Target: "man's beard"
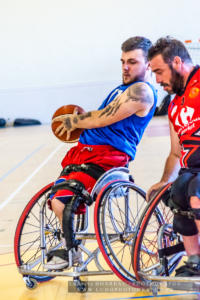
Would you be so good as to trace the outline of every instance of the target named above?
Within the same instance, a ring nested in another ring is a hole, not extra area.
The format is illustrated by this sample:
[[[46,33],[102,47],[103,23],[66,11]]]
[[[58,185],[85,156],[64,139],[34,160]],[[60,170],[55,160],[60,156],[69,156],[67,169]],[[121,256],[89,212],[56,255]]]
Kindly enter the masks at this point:
[[[145,73],[141,74],[140,74],[131,79],[129,80],[131,81],[125,82],[124,83],[123,75],[122,78],[123,85],[128,85],[137,81],[144,81]]]
[[[172,89],[172,93],[174,93],[178,95],[181,95],[183,93],[184,89],[184,80],[183,76],[179,74],[176,70],[175,71],[171,65],[168,67],[170,67],[172,75],[170,82]]]

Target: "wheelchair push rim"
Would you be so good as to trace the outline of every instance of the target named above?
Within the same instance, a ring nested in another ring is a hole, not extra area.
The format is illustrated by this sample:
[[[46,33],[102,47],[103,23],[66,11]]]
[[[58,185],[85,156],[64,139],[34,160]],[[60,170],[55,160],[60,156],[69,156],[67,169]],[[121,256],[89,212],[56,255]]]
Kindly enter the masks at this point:
[[[171,256],[169,260],[169,264],[167,268],[163,268],[158,252],[158,249],[170,247],[177,244],[179,236],[174,235],[171,224],[173,218],[173,214],[169,207],[168,207],[161,201],[163,196],[165,192],[169,190],[171,183],[169,183],[159,192],[157,194],[147,206],[144,211],[138,224],[136,237],[133,241],[132,254],[132,264],[137,280],[141,281],[148,277],[148,275],[157,276],[157,275],[166,276],[166,272],[167,273],[171,274],[174,270],[180,261],[182,256]]]
[[[125,181],[115,180],[108,183],[100,192],[96,200],[95,206],[94,217],[95,232],[97,237],[97,241],[104,258],[111,269],[121,280],[132,286],[138,287],[136,280],[136,278],[131,265],[131,254],[132,240],[135,234],[135,230],[139,216],[143,210],[143,206],[146,202],[145,197],[145,192],[130,181]],[[130,256],[130,263],[127,264],[127,259]],[[128,196],[130,200],[127,200],[126,196]],[[126,264],[124,264],[125,260]]]

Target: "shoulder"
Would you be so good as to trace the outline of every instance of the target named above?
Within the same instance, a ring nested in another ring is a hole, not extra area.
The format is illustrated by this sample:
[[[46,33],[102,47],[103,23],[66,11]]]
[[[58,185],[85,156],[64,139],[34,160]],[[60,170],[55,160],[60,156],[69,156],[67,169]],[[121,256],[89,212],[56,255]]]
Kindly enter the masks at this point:
[[[134,96],[140,100],[141,102],[145,102],[152,103],[154,102],[154,95],[153,90],[151,86],[145,82],[136,82],[128,87],[127,91],[130,95]]]

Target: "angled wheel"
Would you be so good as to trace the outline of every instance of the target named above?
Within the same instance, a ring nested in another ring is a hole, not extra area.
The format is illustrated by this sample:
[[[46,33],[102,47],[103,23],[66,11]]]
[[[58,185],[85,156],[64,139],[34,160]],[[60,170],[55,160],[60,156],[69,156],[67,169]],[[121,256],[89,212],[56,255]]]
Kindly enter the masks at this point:
[[[26,277],[28,276],[24,277],[24,280],[26,284],[26,287],[31,290],[36,288],[37,286],[37,280],[31,277]]]
[[[169,207],[166,206],[162,200],[166,200],[169,196],[171,184],[169,184],[163,188],[146,207],[138,224],[136,237],[133,241],[132,256],[132,264],[137,280],[144,280],[145,276],[146,275],[169,276],[176,267],[182,258],[183,254],[183,247],[180,235],[174,232],[172,226],[173,218],[173,214]]]
[[[17,225],[14,241],[14,246],[15,260],[18,267],[23,266],[31,270],[38,271],[43,271],[42,262],[41,250],[40,245],[40,212],[42,203],[47,196],[53,184],[54,183],[50,183],[33,196],[31,200],[30,200],[22,213]],[[60,225],[54,213],[47,207],[45,207],[44,211],[45,233],[46,243],[47,249],[56,245],[60,242],[60,234],[61,232]],[[35,279],[39,282],[47,281],[53,278],[49,276],[31,276],[32,279]]]
[[[43,260],[41,246],[41,241],[45,241],[45,249],[42,249],[47,253],[51,249],[57,249],[62,247],[61,236],[61,227],[59,222],[53,211],[49,209],[46,201],[47,199],[53,183],[50,183],[39,191],[38,193],[34,195],[27,205],[22,213],[18,222],[15,234],[14,242],[14,246],[15,260],[18,267],[22,267],[29,270],[36,272],[43,271],[47,271],[43,266]],[[74,227],[76,232],[79,232],[85,229],[85,219],[87,218],[85,214],[81,214],[79,215],[75,215],[74,222],[75,226]],[[42,276],[31,275],[31,279],[37,280],[37,282],[41,282],[50,280],[54,277],[50,276]],[[40,217],[41,213],[44,226],[41,226],[41,221]],[[41,234],[41,227],[43,232]],[[25,278],[29,278],[26,275]]]
[[[128,181],[115,180],[108,183],[100,192],[96,200],[94,217],[95,231],[100,249],[107,263],[112,270],[120,279],[129,284],[137,286],[134,273],[131,262],[131,254],[132,242],[136,232],[136,226],[146,204],[145,196],[145,192],[133,183]]]

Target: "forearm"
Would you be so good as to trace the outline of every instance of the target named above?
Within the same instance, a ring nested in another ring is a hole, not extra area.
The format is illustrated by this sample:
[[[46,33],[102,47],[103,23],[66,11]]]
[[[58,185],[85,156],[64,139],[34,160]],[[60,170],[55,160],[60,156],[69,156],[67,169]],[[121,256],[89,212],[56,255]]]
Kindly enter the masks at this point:
[[[174,180],[176,177],[180,168],[179,158],[180,157],[172,153],[171,152],[167,159],[165,165],[164,171],[162,177],[160,181],[162,182],[166,182],[166,183]]]
[[[88,112],[78,115],[73,116],[66,118],[66,121],[65,121],[67,128],[73,127],[74,128],[79,128],[88,129],[102,127],[106,126],[112,123],[112,120],[107,118],[102,115],[102,110],[99,111],[92,111]]]
[[[78,115],[73,115],[66,118],[65,123],[66,127],[68,130],[72,128],[79,128],[88,129],[108,126],[111,124],[115,123],[130,116],[138,110],[138,104],[134,105],[131,105],[131,101],[130,103],[124,103],[124,102],[123,98],[119,97],[119,99],[117,99],[104,108],[103,109],[89,112]]]

